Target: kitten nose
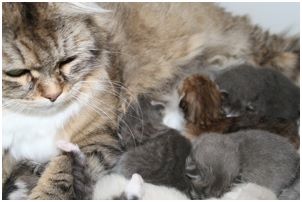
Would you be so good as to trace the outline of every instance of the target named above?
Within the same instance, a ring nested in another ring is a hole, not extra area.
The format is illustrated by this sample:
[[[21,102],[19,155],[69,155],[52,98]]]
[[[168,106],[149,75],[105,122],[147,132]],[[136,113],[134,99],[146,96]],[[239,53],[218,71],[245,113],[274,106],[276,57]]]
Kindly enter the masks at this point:
[[[57,98],[61,95],[62,91],[59,91],[57,92],[45,94],[42,96],[48,99],[52,102],[55,102]]]

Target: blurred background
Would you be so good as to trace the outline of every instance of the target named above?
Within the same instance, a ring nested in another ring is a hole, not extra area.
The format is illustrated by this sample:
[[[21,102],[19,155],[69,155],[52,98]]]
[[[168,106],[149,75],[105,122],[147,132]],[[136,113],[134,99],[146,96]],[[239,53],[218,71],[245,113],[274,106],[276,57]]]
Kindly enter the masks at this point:
[[[300,29],[300,3],[282,3],[276,2],[258,3],[242,3],[224,2],[219,4],[227,10],[239,15],[245,15],[245,14],[249,15],[253,23],[259,24],[261,26],[266,29],[269,29],[272,33],[288,32],[290,35],[299,33]]]

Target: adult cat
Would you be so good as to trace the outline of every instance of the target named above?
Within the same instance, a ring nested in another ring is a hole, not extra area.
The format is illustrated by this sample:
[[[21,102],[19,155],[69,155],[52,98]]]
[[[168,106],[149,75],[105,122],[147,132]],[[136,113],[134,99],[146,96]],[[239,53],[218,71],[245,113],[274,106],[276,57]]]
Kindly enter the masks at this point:
[[[248,62],[263,65],[272,64],[290,78],[297,80],[298,63],[298,39],[266,34],[258,27],[252,26],[246,17],[235,17],[213,4],[170,3],[164,4],[142,3],[105,3],[100,5],[112,12],[106,12],[95,5],[56,3],[3,3],[3,10],[3,120],[3,148],[17,160],[28,159],[44,162],[59,154],[55,146],[56,139],[64,139],[79,145],[82,151],[87,155],[90,172],[94,179],[112,167],[120,151],[115,134],[118,103],[116,88],[121,86],[114,81],[121,81],[125,87],[121,99],[123,109],[126,108],[129,100],[135,100],[137,93],[153,93],[153,96],[160,97],[165,90],[170,91],[166,86],[180,73],[180,66],[185,65],[195,59],[206,65],[216,65],[224,67],[235,63]],[[58,187],[52,187],[51,180],[62,180],[61,173],[70,174],[70,159],[65,155],[59,155],[48,166],[31,196],[37,199],[46,199],[69,198],[70,184]]]

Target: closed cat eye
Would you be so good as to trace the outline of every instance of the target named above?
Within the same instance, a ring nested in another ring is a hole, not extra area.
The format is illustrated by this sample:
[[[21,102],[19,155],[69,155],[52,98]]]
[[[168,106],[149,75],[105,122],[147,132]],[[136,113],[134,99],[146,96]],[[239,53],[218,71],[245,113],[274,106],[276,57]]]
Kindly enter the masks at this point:
[[[73,61],[78,57],[76,56],[72,56],[70,57],[69,57],[66,59],[59,62],[59,67],[61,67]]]
[[[30,72],[28,69],[12,69],[14,70],[10,70],[6,72],[5,71],[6,75],[7,75],[11,77],[19,77],[24,75]]]

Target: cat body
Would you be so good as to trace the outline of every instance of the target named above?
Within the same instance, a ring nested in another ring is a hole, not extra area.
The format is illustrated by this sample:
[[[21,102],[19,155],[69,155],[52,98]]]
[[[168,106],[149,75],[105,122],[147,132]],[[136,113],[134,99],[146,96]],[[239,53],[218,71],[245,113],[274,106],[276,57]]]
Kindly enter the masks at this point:
[[[57,137],[56,136],[58,132],[62,127],[74,114],[78,113],[81,107],[78,103],[74,103],[73,105],[60,112],[53,115],[45,116],[40,115],[34,116],[30,114],[15,113],[10,111],[3,111],[3,129],[2,129],[4,136],[2,145],[3,149],[9,149],[12,155],[16,160],[29,159],[42,163],[46,162],[52,157],[60,153],[59,152],[56,147],[55,142]],[[23,133],[26,132],[26,135]]]
[[[231,185],[238,180],[241,182],[250,182],[267,188],[272,191],[278,196],[282,190],[286,188],[295,178],[295,174],[299,168],[299,156],[292,145],[288,143],[286,139],[268,132],[259,130],[247,130],[230,134],[226,136],[219,134],[208,134],[201,136],[193,143],[193,147],[190,159],[187,164],[188,175],[191,176],[194,189],[192,193],[193,197],[199,198],[210,197],[220,197],[227,188],[230,189]],[[224,162],[224,155],[229,157],[225,159],[237,159],[233,161]],[[231,146],[227,147],[226,141]],[[210,142],[213,144],[205,144]],[[220,147],[216,146],[220,143]],[[214,172],[207,172],[209,170]],[[221,189],[222,186],[226,188]]]

